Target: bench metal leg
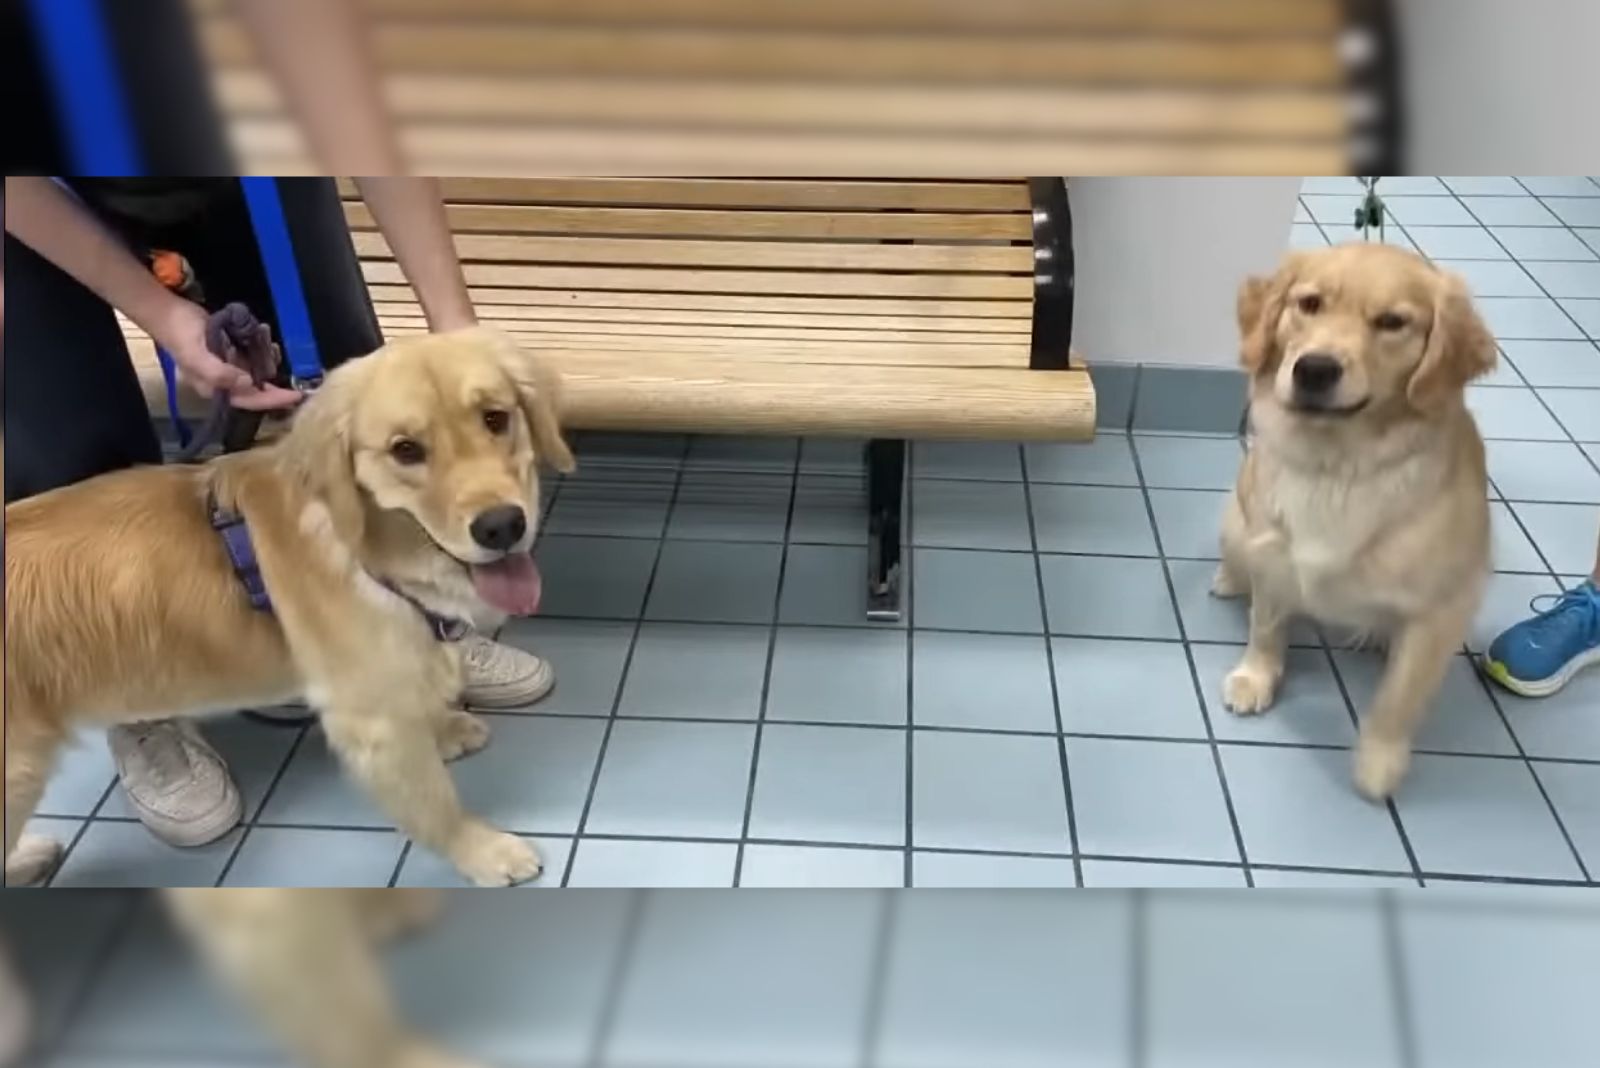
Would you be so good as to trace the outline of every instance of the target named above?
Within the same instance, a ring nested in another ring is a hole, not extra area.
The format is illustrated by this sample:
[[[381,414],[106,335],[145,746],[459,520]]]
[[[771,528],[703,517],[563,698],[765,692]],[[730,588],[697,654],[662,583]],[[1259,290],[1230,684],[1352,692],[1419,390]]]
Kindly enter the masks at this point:
[[[867,446],[868,537],[868,570],[867,615],[870,621],[898,621],[901,613],[902,559],[901,534],[907,442],[893,439],[872,439]]]

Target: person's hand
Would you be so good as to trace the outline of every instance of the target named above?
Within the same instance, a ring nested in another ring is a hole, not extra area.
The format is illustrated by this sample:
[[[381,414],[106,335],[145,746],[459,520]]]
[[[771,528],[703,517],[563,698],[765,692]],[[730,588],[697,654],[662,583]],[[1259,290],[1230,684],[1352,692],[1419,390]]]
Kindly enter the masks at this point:
[[[160,332],[152,331],[153,340],[170,355],[184,381],[203,397],[210,398],[219,392],[227,394],[232,406],[243,410],[268,411],[293,407],[304,398],[300,392],[268,383],[257,386],[246,371],[229,363],[209,350],[206,343],[207,313],[201,306],[175,296],[164,317]]]

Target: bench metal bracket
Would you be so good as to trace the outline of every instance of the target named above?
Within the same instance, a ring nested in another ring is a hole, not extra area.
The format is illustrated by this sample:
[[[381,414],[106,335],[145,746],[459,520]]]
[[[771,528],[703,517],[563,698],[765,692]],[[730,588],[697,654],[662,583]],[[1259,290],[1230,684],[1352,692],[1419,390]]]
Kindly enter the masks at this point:
[[[1030,359],[1030,368],[1036,370],[1061,370],[1069,367],[1073,325],[1075,268],[1071,210],[1065,180],[1059,177],[1030,177],[1028,181],[1033,227],[1034,293]]]
[[[901,529],[907,444],[903,439],[873,439],[866,448],[868,511],[868,574],[867,615],[869,620],[894,622],[900,619],[903,566]]]

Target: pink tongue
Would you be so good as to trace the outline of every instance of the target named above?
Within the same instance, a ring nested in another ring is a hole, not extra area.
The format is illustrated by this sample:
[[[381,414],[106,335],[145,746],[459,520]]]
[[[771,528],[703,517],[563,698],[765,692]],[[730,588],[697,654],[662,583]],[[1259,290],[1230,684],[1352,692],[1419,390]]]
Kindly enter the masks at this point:
[[[542,581],[540,574],[529,552],[511,554],[491,564],[471,565],[470,570],[476,591],[486,602],[512,615],[533,615],[537,610],[541,599]]]

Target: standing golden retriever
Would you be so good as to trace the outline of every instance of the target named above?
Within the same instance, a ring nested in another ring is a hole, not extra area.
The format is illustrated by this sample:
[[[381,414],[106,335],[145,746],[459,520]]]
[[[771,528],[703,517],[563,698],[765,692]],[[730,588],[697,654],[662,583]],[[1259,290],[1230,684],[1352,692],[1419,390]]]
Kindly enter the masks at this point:
[[[536,876],[540,862],[527,842],[463,811],[444,761],[483,747],[489,731],[481,719],[454,707],[462,687],[458,656],[438,634],[469,624],[485,629],[537,607],[541,581],[530,554],[538,513],[538,461],[569,471],[574,463],[557,425],[555,383],[503,334],[476,329],[402,340],[333,371],[278,444],[195,466],[150,467],[113,473],[11,504],[6,509],[5,880],[24,885],[46,874],[60,853],[55,842],[22,834],[63,743],[78,726],[192,715],[303,698],[318,709],[331,749],[408,836],[450,859],[465,877],[481,885],[506,885]],[[270,606],[254,605],[240,568],[218,528],[242,517]]]
[[[1284,671],[1288,623],[1298,614],[1387,644],[1388,664],[1372,706],[1363,718],[1353,766],[1356,787],[1371,799],[1393,794],[1409,767],[1412,739],[1470,625],[1488,575],[1490,544],[1484,447],[1465,403],[1465,384],[1494,367],[1497,349],[1460,279],[1405,251],[1381,244],[1350,244],[1290,255],[1272,278],[1247,280],[1238,299],[1243,364],[1249,374],[1253,436],[1222,526],[1222,561],[1213,586],[1218,596],[1250,595],[1249,645],[1224,684],[1224,703],[1237,714],[1255,714],[1269,709]]]

